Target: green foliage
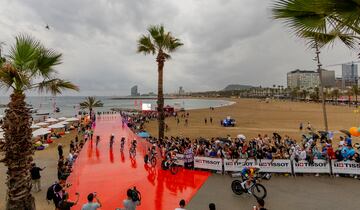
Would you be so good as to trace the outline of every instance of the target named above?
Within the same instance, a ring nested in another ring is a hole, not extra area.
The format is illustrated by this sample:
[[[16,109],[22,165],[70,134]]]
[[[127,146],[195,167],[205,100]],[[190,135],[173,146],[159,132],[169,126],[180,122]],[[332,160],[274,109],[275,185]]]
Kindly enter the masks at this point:
[[[359,41],[360,27],[359,28],[360,18],[360,0],[280,0],[276,0],[272,8],[273,14],[273,18],[282,20],[294,33],[298,37],[308,40],[310,45],[313,46],[316,42],[321,46],[329,44],[333,44],[336,39],[340,39],[344,44],[350,48],[356,48]]]
[[[103,102],[102,104],[101,100],[96,100],[96,98],[94,97],[86,97],[85,101],[84,101],[80,103],[80,107],[83,109],[87,109],[92,110],[92,108],[97,107],[103,107]]]
[[[40,42],[27,35],[22,34],[16,37],[16,43],[12,46],[6,62],[2,62],[0,66],[0,88],[12,89],[16,92],[21,93],[25,91],[34,89],[40,92],[50,92],[53,94],[60,94],[64,89],[79,90],[77,86],[68,81],[62,80],[57,78],[57,73],[54,68],[56,66],[60,64],[62,55],[50,49],[45,48]]]
[[[137,51],[138,53],[142,53],[146,55],[151,54],[155,55],[157,53],[161,54],[166,59],[170,59],[171,57],[169,53],[176,51],[179,47],[183,45],[180,40],[174,37],[171,33],[172,32],[165,32],[164,26],[162,25],[153,25],[148,28],[149,35],[142,35],[139,39],[137,43],[138,43]]]

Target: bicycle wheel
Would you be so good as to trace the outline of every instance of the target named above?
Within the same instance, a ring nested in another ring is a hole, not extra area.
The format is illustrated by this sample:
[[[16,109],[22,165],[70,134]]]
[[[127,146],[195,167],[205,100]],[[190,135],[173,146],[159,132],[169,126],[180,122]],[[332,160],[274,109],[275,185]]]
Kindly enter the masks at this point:
[[[151,162],[152,167],[155,167],[156,165],[157,160],[156,159],[155,157],[152,157],[150,162]]]
[[[264,199],[267,195],[267,191],[265,187],[263,185],[259,184],[256,183],[252,188],[251,191],[255,198],[256,197],[258,199]]]
[[[241,185],[241,181],[237,180],[234,180],[231,185],[231,188],[234,193],[238,195],[244,194],[242,193],[244,192],[242,187]]]
[[[173,175],[177,174],[179,169],[177,165],[171,165],[170,168],[170,170]]]

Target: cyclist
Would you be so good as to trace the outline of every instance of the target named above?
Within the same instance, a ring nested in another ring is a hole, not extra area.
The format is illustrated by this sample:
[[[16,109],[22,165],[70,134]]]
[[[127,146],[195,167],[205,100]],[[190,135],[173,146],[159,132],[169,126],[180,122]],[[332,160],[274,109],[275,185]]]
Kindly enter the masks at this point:
[[[176,155],[176,151],[175,150],[172,150],[168,151],[165,157],[164,167],[165,166],[167,168],[171,162],[171,161],[175,159]]]
[[[245,191],[246,189],[248,193],[251,194],[250,189],[247,188],[250,186],[251,181],[253,181],[254,175],[260,171],[260,167],[257,165],[253,166],[246,166],[242,169],[241,173],[242,175],[245,179],[241,184],[242,187]]]
[[[100,141],[100,136],[96,136],[96,147],[97,147]]]
[[[113,148],[114,140],[115,137],[114,134],[111,134],[110,139],[110,148],[112,149]]]
[[[125,137],[122,137],[121,140],[121,145],[120,150],[123,151],[125,142]]]

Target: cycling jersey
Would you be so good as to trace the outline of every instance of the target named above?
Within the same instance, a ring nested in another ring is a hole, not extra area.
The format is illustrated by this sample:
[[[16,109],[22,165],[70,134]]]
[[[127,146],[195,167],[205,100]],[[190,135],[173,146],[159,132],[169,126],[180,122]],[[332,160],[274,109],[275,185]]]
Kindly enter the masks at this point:
[[[243,168],[241,172],[243,176],[247,178],[249,177],[253,177],[255,173],[257,170],[257,168],[253,167],[252,167],[247,166]]]

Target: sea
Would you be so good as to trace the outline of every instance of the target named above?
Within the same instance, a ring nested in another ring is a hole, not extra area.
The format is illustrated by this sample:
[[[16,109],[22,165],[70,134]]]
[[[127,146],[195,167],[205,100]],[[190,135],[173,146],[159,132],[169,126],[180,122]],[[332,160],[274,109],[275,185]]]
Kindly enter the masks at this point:
[[[84,96],[59,96],[55,97],[47,96],[30,96],[26,98],[26,102],[30,105],[35,109],[37,109],[37,113],[32,115],[34,119],[39,119],[44,117],[37,115],[42,113],[49,113],[48,116],[57,118],[60,117],[71,117],[77,115],[81,111],[80,106],[80,102],[84,101],[86,97]],[[132,109],[137,109],[141,110],[144,105],[150,109],[155,109],[156,105],[156,99],[131,98],[133,99],[116,99],[113,97],[99,96],[95,99],[101,100],[104,105],[105,106],[101,107],[95,108],[95,111],[109,111],[113,108]],[[182,108],[186,110],[200,109],[212,107],[218,107],[230,105],[235,102],[225,100],[211,99],[190,99],[182,98],[180,99],[165,99],[165,104],[176,108],[177,110]],[[4,96],[0,96],[0,105],[6,105],[9,101],[9,97]],[[3,116],[6,108],[0,108],[0,114]],[[57,107],[59,108],[60,112],[54,112]]]

